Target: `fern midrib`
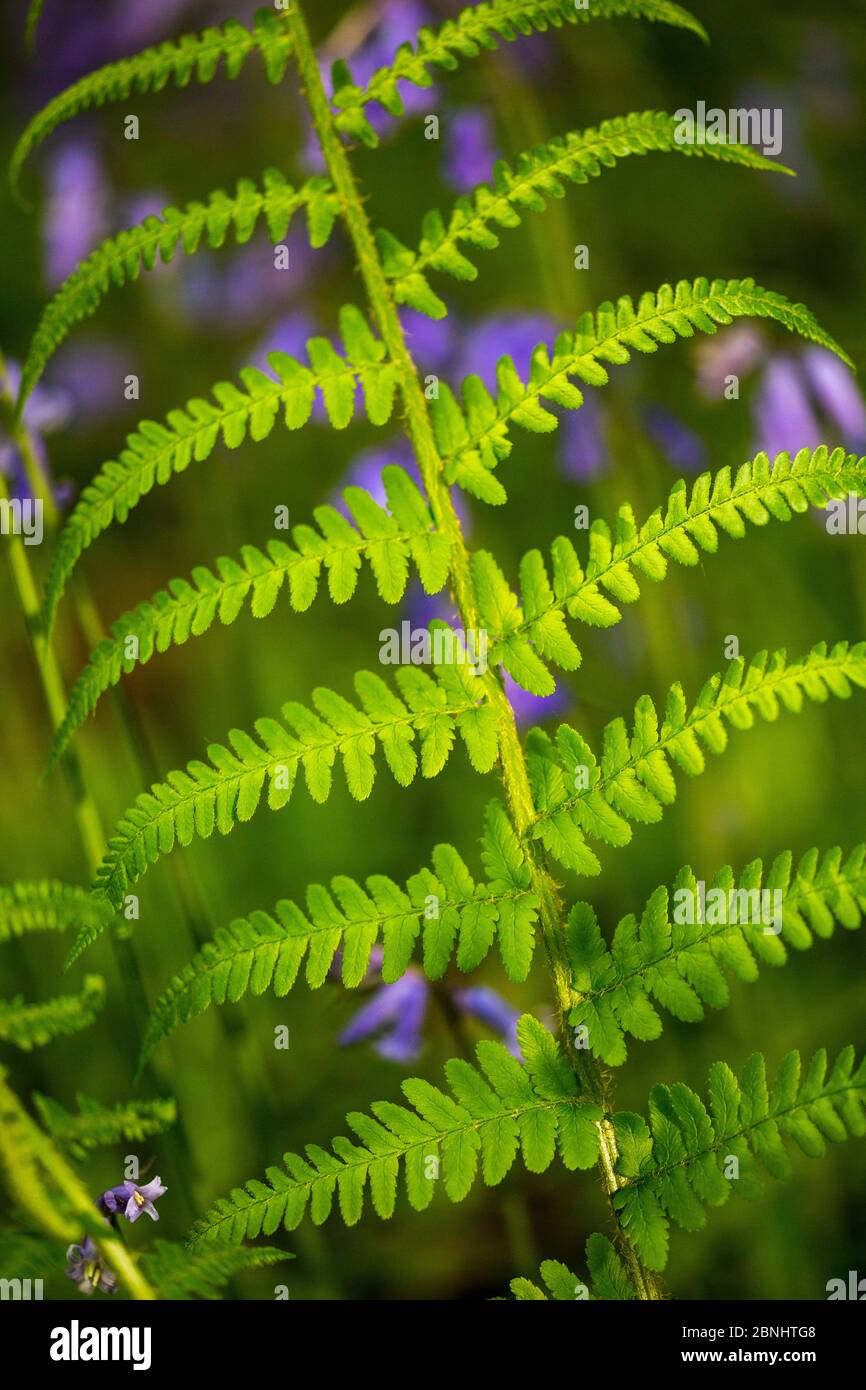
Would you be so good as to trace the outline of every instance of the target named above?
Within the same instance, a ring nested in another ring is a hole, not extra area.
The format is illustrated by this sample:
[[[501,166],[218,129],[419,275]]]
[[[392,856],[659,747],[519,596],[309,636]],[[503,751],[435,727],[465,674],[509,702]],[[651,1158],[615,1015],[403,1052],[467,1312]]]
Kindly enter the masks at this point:
[[[478,627],[478,607],[462,527],[445,480],[444,460],[439,452],[427,401],[407,344],[391,287],[382,267],[374,237],[349,159],[336,129],[299,0],[288,18],[294,37],[294,55],[307,96],[309,110],[331,177],[341,200],[341,212],[353,244],[368,296],[389,355],[400,371],[407,430],[415,452],[435,522],[450,543],[453,592],[465,632]],[[565,1047],[575,1076],[589,1099],[605,1101],[603,1079],[598,1067],[575,1050],[573,1038],[564,1021],[569,1005],[569,977],[563,929],[565,916],[555,883],[530,842],[525,849],[533,887],[539,897],[541,922]],[[517,832],[524,836],[536,816],[526,763],[511,704],[495,674],[489,669],[482,678],[489,702],[498,712],[500,756],[503,782]],[[658,1297],[658,1281],[646,1271],[611,1205],[611,1216],[621,1235],[634,1284],[642,1298]],[[616,1150],[605,1124],[599,1126],[602,1170],[611,1172]]]
[[[354,930],[376,926],[377,930],[392,922],[403,921],[408,917],[423,918],[425,909],[412,903],[408,908],[399,911],[348,918],[342,922],[325,925],[311,922],[309,931],[301,932],[291,931],[275,918],[270,918],[279,929],[277,936],[265,936],[251,945],[239,943],[233,936],[231,944],[236,949],[224,948],[220,942],[212,941],[206,944],[224,952],[214,960],[210,952],[207,958],[199,951],[199,958],[205,961],[206,968],[196,973],[195,978],[187,981],[178,976],[179,986],[173,993],[173,997],[193,986],[202,978],[216,973],[229,961],[236,961],[246,956],[255,957],[258,952],[269,947],[303,943],[305,951],[308,943],[319,937],[336,933],[342,937]],[[504,893],[439,901],[440,913],[452,909],[460,911],[476,905],[497,907],[508,901],[518,901],[531,895],[532,889],[514,889]],[[240,919],[241,927],[257,932],[261,930],[250,919]],[[230,933],[234,924],[229,924]]]
[[[866,1095],[866,1085],[854,1083],[853,1079],[833,1090],[822,1089],[818,1096],[807,1100],[798,1099],[793,1105],[766,1115],[734,1133],[723,1136],[712,1146],[687,1155],[682,1159],[634,1178],[626,1178],[619,1173],[620,1189],[635,1189],[657,1181],[678,1169],[689,1167],[703,1158],[715,1154],[725,1146],[740,1139],[748,1140],[748,1136],[768,1123],[782,1120],[824,1099],[829,1100],[846,1095]],[[715,1131],[715,1123],[710,1117]]]
[[[195,456],[195,441],[216,429],[221,430],[239,418],[247,418],[260,406],[283,402],[299,389],[296,383],[272,382],[273,389],[249,398],[248,403],[236,404],[229,408],[213,407],[210,401],[205,402],[214,412],[214,418],[208,421],[194,420],[194,429],[182,434],[177,426],[169,424],[161,427],[174,432],[175,437],[146,456],[140,454],[128,440],[120,459],[111,461],[125,470],[122,477],[115,479],[111,487],[99,491],[97,499],[89,499],[87,494],[104,474],[104,466],[87,487],[81,501],[99,509],[110,505],[113,517],[115,500],[129,485],[129,481],[152,468],[158,472],[160,465],[174,454],[180,446],[193,441],[193,460]],[[345,369],[310,373],[315,376],[314,386],[321,387],[350,377],[354,380],[366,371],[392,365],[386,360],[357,367],[347,364]],[[77,515],[74,511],[64,534],[68,542],[77,530],[82,530],[90,540],[104,528],[94,531],[97,519],[86,512]],[[132,461],[123,458],[124,454],[133,456]],[[178,409],[186,415],[186,406]],[[150,441],[139,435],[149,447]]]
[[[705,519],[713,520],[713,516],[732,504],[736,508],[741,500],[757,498],[760,502],[764,494],[782,492],[786,482],[801,483],[802,477],[791,474],[775,484],[771,470],[770,479],[736,490],[733,485],[729,497],[714,502],[711,496],[705,506],[668,525],[652,537],[640,537],[631,549],[626,552],[614,546],[608,563],[596,569],[589,562],[582,583],[564,598],[557,598],[533,619],[525,619],[510,632],[497,634],[492,638],[496,642],[521,635],[551,612],[563,610],[568,611],[568,604],[592,587],[603,581],[606,575],[623,563],[630,564],[635,555],[653,546],[658,546],[663,539],[684,530],[688,531],[690,525]],[[838,476],[826,469],[820,469],[801,476],[819,481],[829,493],[831,484],[838,481]],[[665,556],[669,562],[673,557]]]
[[[207,228],[209,213],[213,211],[210,204],[186,205],[178,219],[169,222],[160,220],[156,229],[143,224],[124,230],[96,249],[61,288],[56,299],[48,304],[48,312],[55,305],[89,289],[120,264],[126,279],[126,264],[131,254],[137,254],[140,263],[144,261],[146,251],[157,250],[167,230],[175,235],[173,251],[181,241],[185,230],[200,223],[203,230]],[[287,186],[263,192],[259,189],[243,195],[244,209],[255,207],[256,222],[263,210],[283,202],[293,212],[309,200],[309,192],[303,188],[293,189]],[[229,199],[236,211],[241,200],[236,197]],[[233,220],[233,215],[228,215],[227,227]],[[221,215],[226,215],[227,209],[220,209]]]
[[[162,590],[172,599],[169,607],[158,609],[153,599],[146,601],[151,607],[151,612],[141,616],[133,610],[129,627],[106,638],[107,646],[97,647],[92,654],[89,670],[111,662],[118,643],[122,642],[142,624],[157,630],[170,620],[173,624],[188,611],[197,609],[203,601],[218,603],[221,597],[238,589],[253,590],[264,581],[278,574],[287,578],[299,566],[316,563],[321,567],[328,568],[328,557],[334,555],[363,554],[377,546],[410,542],[432,534],[429,527],[411,532],[401,531],[373,538],[363,538],[352,544],[326,541],[327,551],[321,554],[294,552],[288,561],[274,561],[265,569],[228,580],[222,580],[213,571],[207,570],[216,581],[218,590],[195,592],[192,597],[175,598],[168,590]],[[132,664],[126,668],[127,673],[136,668],[137,660],[130,658]]]
[[[209,781],[195,784],[193,791],[178,794],[172,783],[164,782],[157,785],[172,791],[173,800],[163,805],[152,789],[146,794],[158,802],[158,814],[149,813],[146,823],[135,827],[135,833],[124,840],[122,847],[103,859],[103,867],[111,864],[111,871],[104,880],[99,880],[94,891],[101,897],[111,897],[110,889],[123,865],[134,855],[134,850],[150,828],[160,823],[164,816],[169,816],[174,824],[183,808],[222,787],[232,787],[251,775],[259,773],[265,778],[277,768],[285,766],[289,762],[302,766],[305,756],[316,755],[332,750],[337,754],[341,748],[368,737],[375,738],[384,732],[406,725],[423,731],[426,721],[444,716],[455,718],[480,707],[475,701],[456,707],[445,706],[383,721],[371,721],[370,727],[309,745],[298,742],[298,749],[273,757],[262,751],[265,760],[226,775],[208,765]],[[184,768],[183,775],[194,782],[194,775]],[[241,756],[229,749],[230,756],[237,758]],[[143,810],[137,801],[132,810]]]
[[[644,976],[649,969],[701,948],[732,929],[740,931],[749,923],[727,923],[713,925],[699,938],[682,946],[671,949],[620,976],[616,981],[599,989],[580,993],[574,1003],[593,1002]],[[817,886],[813,883],[810,888],[796,888],[784,895],[783,907],[791,906],[795,909],[807,899],[824,899],[841,886],[848,887],[856,897],[866,897],[866,866],[859,875],[847,878],[841,875],[837,881],[826,887]],[[749,890],[735,888],[727,891],[733,892]],[[605,948],[612,957],[610,947]]]
[[[771,676],[765,677],[751,690],[738,689],[717,702],[709,709],[690,712],[681,728],[662,735],[652,748],[638,755],[631,754],[628,760],[609,777],[603,773],[594,784],[583,793],[535,816],[532,828],[578,806],[593,792],[602,793],[626,771],[632,771],[650,752],[663,751],[684,732],[693,730],[707,719],[721,714],[726,710],[741,702],[747,705],[761,694],[789,681],[799,686],[801,677],[829,670],[843,672],[850,659],[850,650],[841,658],[828,658],[807,664],[808,657],[800,665],[788,666]],[[727,690],[723,686],[717,693],[720,697]]]
[[[209,1223],[199,1240],[217,1231],[228,1222],[233,1223],[239,1217],[261,1206],[269,1207],[274,1200],[289,1196],[291,1191],[303,1188],[312,1192],[317,1184],[324,1182],[336,1184],[343,1173],[361,1169],[368,1170],[374,1163],[391,1158],[404,1159],[415,1150],[434,1144],[439,1145],[451,1138],[473,1131],[477,1133],[489,1124],[497,1124],[507,1118],[517,1121],[525,1115],[553,1110],[557,1111],[569,1106],[580,1107],[587,1100],[578,1096],[538,1101],[505,1109],[483,1117],[469,1117],[466,1122],[446,1130],[435,1129],[431,1122],[413,1112],[413,1120],[430,1125],[431,1133],[423,1138],[413,1140],[404,1144],[398,1140],[395,1146],[381,1153],[367,1149],[367,1157],[344,1160],[337,1155],[332,1155],[341,1165],[341,1172],[317,1173],[315,1177],[302,1180],[294,1178],[287,1172],[292,1184],[291,1188],[273,1188],[268,1196],[251,1198],[244,1189],[244,1196],[249,1199],[242,1208]],[[348,1142],[364,1147],[362,1140]],[[302,1161],[312,1164],[313,1160],[307,1158]]]
[[[530,379],[524,383],[525,390],[520,399],[501,412],[497,403],[497,418],[493,423],[475,434],[467,433],[467,439],[456,448],[442,455],[446,463],[459,459],[462,454],[476,449],[494,434],[499,427],[508,424],[528,399],[537,400],[543,399],[543,388],[559,381],[568,382],[570,376],[577,374],[575,364],[587,363],[598,365],[597,358],[609,345],[621,343],[624,335],[667,320],[673,315],[688,317],[687,309],[695,307],[707,312],[707,305],[732,313],[731,304],[736,303],[735,317],[745,316],[751,310],[741,306],[748,305],[760,317],[765,317],[754,305],[761,306],[764,302],[751,291],[740,289],[735,294],[732,290],[721,295],[709,295],[681,308],[675,301],[670,307],[642,317],[637,313],[631,323],[598,340],[589,351],[568,354],[565,364],[558,366],[552,360],[550,372],[540,381]],[[786,310],[794,320],[803,317],[795,312],[803,306],[786,304]],[[679,341],[684,336],[676,329],[672,329]],[[625,342],[629,353],[634,350]]]
[[[630,123],[627,129],[605,135],[600,126],[594,133],[598,139],[587,140],[574,149],[565,148],[557,158],[513,177],[506,193],[499,193],[480,210],[476,207],[472,215],[458,225],[454,223],[459,213],[454,211],[444,239],[428,252],[419,253],[410,270],[393,277],[393,283],[398,285],[413,274],[424,271],[443,250],[467,239],[474,245],[472,235],[475,230],[485,230],[488,222],[497,220],[498,210],[512,211],[512,203],[518,195],[553,176],[570,177],[570,167],[585,156],[591,159],[610,149],[617,161],[626,156],[610,148],[621,144],[624,138],[650,131],[658,134],[664,125],[659,113],[645,113],[653,118],[637,122],[629,115],[620,119]],[[571,138],[582,139],[584,133],[570,132],[561,138],[565,143]],[[555,195],[542,186],[539,191],[549,202]],[[674,119],[664,113],[664,120],[670,127]],[[534,211],[520,206],[518,215]],[[493,194],[495,190],[488,185],[483,185]],[[589,179],[594,171],[585,171]],[[538,151],[529,151],[529,156],[535,155]],[[651,153],[650,148],[641,153]],[[638,153],[629,149],[628,154]]]

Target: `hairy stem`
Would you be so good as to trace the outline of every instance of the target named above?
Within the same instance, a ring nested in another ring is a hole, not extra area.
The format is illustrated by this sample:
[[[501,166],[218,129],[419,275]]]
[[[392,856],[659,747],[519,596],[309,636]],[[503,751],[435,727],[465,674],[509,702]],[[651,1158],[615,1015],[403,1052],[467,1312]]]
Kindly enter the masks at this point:
[[[418,370],[410,354],[391,289],[383,270],[373,232],[344,145],[336,129],[301,6],[297,0],[287,20],[293,36],[293,50],[316,134],[330,175],[340,197],[342,212],[375,320],[389,357],[399,368],[406,429],[412,443],[436,525],[450,543],[452,591],[465,632],[478,627],[478,608],[471,574],[470,557],[447,484]],[[527,768],[512,708],[499,678],[490,670],[483,677],[485,694],[498,713],[503,782],[515,828],[523,839],[540,905],[540,916],[563,1040],[570,1060],[584,1092],[603,1106],[606,1118],[599,1124],[601,1166],[609,1202],[619,1183],[614,1168],[617,1155],[605,1075],[590,1055],[577,1049],[565,1018],[574,1001],[565,942],[564,913],[558,889],[535,845],[527,834],[536,818]],[[638,1296],[647,1299],[660,1297],[658,1285],[625,1236],[611,1202],[611,1212]]]

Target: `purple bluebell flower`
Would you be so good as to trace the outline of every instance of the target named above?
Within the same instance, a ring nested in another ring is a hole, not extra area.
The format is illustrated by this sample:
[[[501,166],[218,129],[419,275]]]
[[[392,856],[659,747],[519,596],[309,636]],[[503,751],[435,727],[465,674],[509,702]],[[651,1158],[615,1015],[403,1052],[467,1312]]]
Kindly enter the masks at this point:
[[[490,181],[495,163],[499,156],[489,115],[483,108],[466,108],[447,117],[443,171],[446,182],[457,191],[463,193],[471,192],[476,186]]]
[[[517,1038],[517,1023],[519,1016],[519,1011],[515,1009],[494,990],[484,986],[457,988],[452,991],[452,999],[459,1012],[475,1018],[500,1035],[508,1050],[516,1057],[522,1060]]]
[[[420,1054],[422,1043],[422,1028],[428,1004],[429,987],[421,972],[416,967],[411,967],[402,978],[394,983],[380,986],[368,1001],[357,1011],[338,1037],[339,1045],[346,1046],[376,1037],[373,1048],[382,1056],[394,1061],[405,1063],[415,1060]]]
[[[535,724],[561,715],[570,707],[572,700],[570,692],[560,683],[552,694],[548,696],[535,695],[525,690],[506,672],[504,676],[505,692],[514,712],[516,721],[519,727]]]
[[[701,394],[708,399],[714,400],[723,399],[729,377],[741,378],[754,369],[766,351],[765,339],[760,330],[748,324],[740,323],[723,330],[715,336],[701,342],[696,349],[698,368],[698,387]]]
[[[596,395],[591,389],[582,388],[585,402],[579,409],[566,411],[562,416],[558,437],[557,455],[561,471],[567,476],[580,483],[592,482],[604,473],[609,463],[605,432],[604,412]]]
[[[820,431],[809,399],[808,382],[796,359],[778,354],[770,360],[762,381],[756,403],[756,420],[759,448],[765,450],[771,458],[784,451],[793,453],[803,447],[815,448],[820,441]]]
[[[842,443],[850,449],[859,451],[866,447],[866,407],[851,371],[835,354],[819,346],[810,346],[803,355],[803,364],[810,384],[823,413],[840,433]]]
[[[641,413],[648,433],[658,446],[665,458],[677,471],[687,473],[699,473],[707,466],[707,451],[703,440],[681,420],[666,408],[656,405],[647,405]]]
[[[48,187],[43,224],[43,236],[45,248],[45,277],[50,286],[55,286],[62,282],[90,253],[108,233],[108,195],[101,161],[92,143],[79,139],[63,144],[55,154],[48,167]]]
[[[532,351],[540,343],[553,344],[559,330],[558,325],[546,315],[515,312],[506,312],[487,317],[465,333],[456,366],[459,379],[472,373],[480,376],[490,391],[496,391],[496,363],[504,354],[512,357],[519,372],[524,379],[528,375]]]
[[[102,1193],[101,1206],[109,1213],[122,1212],[130,1223],[134,1223],[143,1212],[149,1215],[153,1221],[159,1221],[159,1216],[154,1204],[167,1190],[158,1176],[142,1186],[130,1180],[126,1180],[121,1184]]]
[[[117,1278],[107,1266],[89,1234],[81,1244],[73,1244],[68,1247],[66,1254],[68,1265],[66,1271],[67,1277],[76,1283],[81,1293],[89,1295],[98,1290],[107,1294],[113,1294],[117,1287]]]

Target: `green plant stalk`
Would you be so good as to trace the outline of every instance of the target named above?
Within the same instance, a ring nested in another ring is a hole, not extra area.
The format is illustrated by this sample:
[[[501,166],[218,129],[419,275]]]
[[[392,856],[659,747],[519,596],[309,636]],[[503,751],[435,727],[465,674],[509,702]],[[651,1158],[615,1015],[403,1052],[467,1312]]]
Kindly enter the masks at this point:
[[[411,439],[436,525],[449,541],[453,592],[464,630],[478,628],[478,611],[470,567],[470,557],[447,485],[421,381],[404,336],[395,300],[383,271],[373,232],[344,146],[335,126],[300,1],[296,0],[287,20],[293,37],[293,53],[324,159],[342,204],[342,214],[355,251],[373,314],[389,356],[399,369],[407,432]],[[523,840],[540,906],[540,916],[564,1045],[583,1091],[603,1107],[604,1117],[599,1124],[600,1164],[614,1224],[639,1298],[650,1299],[662,1297],[658,1280],[645,1268],[624,1232],[612,1204],[612,1195],[621,1184],[614,1170],[617,1156],[606,1075],[588,1053],[577,1049],[565,1018],[574,1001],[563,926],[564,912],[556,885],[528,834],[535,817],[528,772],[513,713],[501,682],[490,670],[483,676],[486,696],[498,713],[503,782],[515,826]]]

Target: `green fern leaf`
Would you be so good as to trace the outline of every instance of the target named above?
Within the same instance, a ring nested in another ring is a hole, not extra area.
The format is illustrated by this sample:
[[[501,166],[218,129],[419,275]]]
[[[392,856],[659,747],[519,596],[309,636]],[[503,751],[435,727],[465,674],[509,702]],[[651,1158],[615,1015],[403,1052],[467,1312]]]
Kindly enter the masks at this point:
[[[130,884],[177,844],[188,846],[194,838],[208,838],[216,828],[223,835],[252,817],[266,790],[269,809],[278,810],[288,803],[300,768],[313,801],[324,802],[331,792],[333,766],[339,754],[350,794],[358,801],[369,796],[376,774],[374,755],[378,743],[397,783],[408,786],[419,769],[424,777],[437,776],[447,762],[456,733],[460,734],[475,770],[488,772],[498,757],[496,712],[482,701],[481,681],[463,664],[436,666],[434,677],[415,666],[399,667],[395,674],[399,695],[376,674],[361,671],[354,677],[361,708],[325,688],[313,692],[314,711],[292,701],[282,707],[285,724],[262,718],[255,725],[258,741],[239,729],[229,733],[230,748],[214,743],[208,750],[209,763],[195,761],[140,796],[120,821],[93,886],[96,896],[117,904]],[[69,960],[73,961],[94,936],[81,932]]]
[[[534,349],[528,382],[521,379],[510,356],[500,358],[497,370],[498,391],[495,400],[479,377],[469,376],[462,386],[462,406],[446,384],[440,384],[438,399],[430,401],[434,427],[448,483],[455,482],[484,501],[498,505],[506,500],[505,488],[493,474],[499,462],[511,453],[510,425],[516,424],[533,432],[551,432],[558,427],[558,418],[541,403],[545,401],[568,408],[580,408],[584,397],[569,378],[574,377],[596,388],[609,382],[607,366],[628,364],[634,351],[649,353],[699,332],[710,334],[742,316],[773,319],[788,330],[829,349],[851,366],[849,357],[820,326],[807,308],[759,286],[751,279],[709,281],[703,277],[644,294],[636,307],[628,295],[583,315],[574,333],[560,333],[551,356],[544,343]]]
[[[76,1097],[78,1113],[72,1113],[50,1097],[34,1093],[33,1100],[43,1125],[59,1148],[77,1159],[84,1159],[88,1150],[117,1143],[122,1139],[136,1142],[164,1132],[174,1124],[176,1119],[176,1105],[174,1099],[133,1100],[108,1108],[80,1093]]]
[[[520,225],[522,211],[542,212],[550,199],[564,197],[566,183],[584,184],[629,155],[643,155],[655,151],[704,156],[749,167],[792,174],[791,170],[762,156],[749,146],[730,144],[688,144],[677,141],[678,118],[663,112],[646,111],[618,117],[581,132],[571,132],[519,156],[513,169],[505,160],[494,165],[492,185],[483,184],[470,195],[458,198],[447,221],[437,209],[424,216],[422,241],[416,254],[389,233],[377,234],[385,272],[392,281],[397,301],[434,317],[443,317],[447,309],[430,288],[426,275],[431,269],[467,282],[476,279],[478,269],[466,255],[464,244],[479,250],[495,249],[500,240],[493,228],[510,229]]]
[[[374,147],[379,140],[363,109],[370,100],[380,103],[391,115],[402,115],[404,107],[398,84],[403,80],[425,89],[434,83],[428,68],[432,65],[452,71],[461,59],[474,58],[483,50],[495,49],[499,41],[512,41],[532,33],[594,19],[631,18],[660,22],[690,30],[706,40],[705,28],[686,10],[668,0],[590,0],[578,9],[572,0],[486,0],[469,6],[436,29],[421,28],[414,47],[407,43],[400,46],[392,63],[377,70],[363,88],[354,83],[345,61],[334,65],[332,103],[338,110],[336,124],[343,132]]]
[[[70,927],[81,929],[99,924],[100,930],[110,923],[112,914],[94,900],[87,890],[55,881],[43,880],[36,882],[22,882],[0,887],[0,942],[34,932],[64,932]]]
[[[275,1265],[295,1258],[291,1253],[270,1247],[244,1247],[208,1249],[192,1252],[179,1243],[156,1240],[152,1248],[142,1255],[142,1267],[149,1281],[163,1300],[218,1299],[226,1285],[245,1270]]]
[[[272,990],[277,997],[284,997],[294,985],[304,959],[306,984],[315,990],[324,983],[342,946],[342,985],[355,989],[365,979],[374,945],[381,938],[383,945],[382,979],[391,984],[405,974],[420,938],[426,976],[439,980],[454,956],[460,970],[474,970],[497,942],[507,976],[518,983],[526,978],[532,958],[539,900],[531,890],[527,858],[499,802],[488,805],[482,855],[491,881],[476,884],[460,854],[451,845],[439,845],[433,851],[433,867],[412,875],[404,889],[384,875],[370,875],[364,888],[347,876],[334,877],[329,888],[311,884],[306,893],[307,913],[287,899],[277,903],[274,916],[262,911],[234,921],[203,947],[172,981],[154,1005],[145,1028],[139,1071],[156,1045],[174,1029],[211,1007]]]
[[[510,1288],[516,1301],[548,1301],[549,1297],[556,1301],[611,1300],[620,1301],[633,1300],[636,1295],[623,1263],[609,1240],[596,1232],[587,1239],[586,1256],[591,1278],[591,1288],[567,1267],[558,1261],[547,1260],[540,1265],[540,1274],[548,1293],[527,1279],[517,1278],[511,1281]]]
[[[614,1117],[620,1153],[618,1171],[624,1182],[613,1198],[625,1230],[647,1267],[660,1271],[666,1263],[670,1220],[689,1232],[704,1227],[707,1206],[723,1205],[734,1189],[748,1197],[759,1195],[758,1163],[776,1179],[789,1176],[790,1164],[784,1141],[791,1140],[807,1157],[822,1157],[829,1142],[866,1136],[866,1061],[854,1070],[854,1048],[842,1050],[827,1076],[827,1056],[823,1048],[815,1055],[801,1082],[799,1053],[791,1051],[783,1061],[772,1086],[768,1088],[764,1058],[756,1053],[748,1060],[739,1081],[726,1063],[715,1063],[709,1074],[709,1111],[695,1092],[682,1083],[654,1088],[650,1096],[650,1127],[639,1115],[621,1114]]]
[[[484,606],[491,662],[501,664],[522,685],[517,669],[534,682],[533,694],[550,694],[554,685],[545,661],[572,672],[580,665],[581,655],[565,628],[564,614],[595,627],[609,627],[622,619],[620,604],[631,604],[641,596],[639,577],[658,582],[667,576],[669,560],[685,566],[697,566],[702,553],[716,553],[720,531],[734,539],[745,537],[748,523],[763,527],[771,520],[786,521],[812,507],[825,508],[830,500],[866,494],[866,458],[821,446],[814,450],[802,449],[793,460],[787,452],[778,455],[772,465],[764,453],[739,467],[733,479],[729,467],[699,476],[690,489],[682,479],[675,485],[664,508],[658,508],[638,530],[630,505],[621,506],[613,530],[601,519],[590,527],[588,557],[585,570],[570,539],[558,536],[551,548],[552,571],[549,576],[540,550],[529,551],[520,564],[521,592],[519,599],[484,551],[473,555],[473,570],[480,601]],[[490,603],[487,576],[496,572],[496,605]]]
[[[361,1217],[367,1181],[374,1209],[383,1220],[394,1212],[399,1168],[403,1164],[408,1199],[413,1209],[422,1210],[431,1203],[439,1176],[449,1199],[457,1203],[468,1194],[480,1170],[488,1187],[500,1183],[521,1152],[529,1172],[545,1172],[557,1153],[568,1170],[591,1167],[597,1157],[600,1107],[580,1098],[572,1070],[553,1037],[533,1018],[524,1015],[517,1028],[527,1065],[523,1066],[499,1043],[483,1040],[476,1048],[478,1068],[461,1059],[445,1064],[451,1095],[422,1080],[406,1080],[401,1086],[411,1108],[383,1102],[372,1105],[372,1116],[352,1113],[346,1119],[358,1142],[335,1138],[331,1153],[315,1145],[306,1146],[306,1158],[290,1153],[283,1156],[284,1168],[268,1168],[266,1183],[254,1180],[218,1201],[191,1230],[191,1244],[230,1243],[274,1233],[281,1224],[289,1231],[299,1226],[309,1203],[311,1219],[317,1226],[329,1217],[336,1188],[343,1220],[353,1226]]]
[[[782,709],[801,713],[805,698],[822,703],[831,695],[850,698],[853,686],[866,687],[866,641],[853,646],[842,641],[829,649],[821,642],[803,659],[789,664],[784,651],[758,653],[747,667],[741,657],[730,663],[724,675],[713,675],[690,708],[678,683],[669,690],[662,724],[651,698],[644,696],[637,702],[631,733],[623,719],[614,720],[605,727],[601,760],[577,731],[561,724],[554,743],[545,732],[535,727],[527,739],[528,763],[537,813],[532,833],[557,860],[582,874],[598,874],[601,865],[586,839],[621,847],[632,839],[631,823],[655,823],[677,796],[671,761],[692,777],[705,770],[704,750],[721,754],[727,746],[727,724],[737,731],[752,728],[756,714],[771,722]]]
[[[102,977],[94,975],[85,978],[83,990],[80,995],[61,996],[39,1003],[27,1003],[21,996],[0,1002],[0,1040],[26,1051],[46,1044],[57,1038],[77,1032],[92,1025],[104,1002],[105,986]]]
[[[842,861],[842,850],[808,851],[793,873],[790,852],[776,857],[765,876],[760,859],[752,862],[737,879],[729,867],[720,870],[706,888],[704,910],[697,880],[688,866],[678,874],[671,899],[665,887],[658,888],[647,902],[639,924],[632,915],[618,923],[611,948],[607,949],[590,905],[577,903],[569,918],[569,945],[574,974],[573,985],[581,998],[569,1014],[570,1025],[587,1028],[589,1048],[599,1060],[617,1067],[626,1061],[625,1032],[644,1042],[661,1035],[662,1023],[654,1002],[684,1022],[700,1022],[706,1005],[718,1009],[730,1002],[726,971],[745,983],[757,980],[759,962],[778,967],[787,961],[785,942],[797,951],[810,948],[816,935],[829,938],[837,921],[850,931],[859,927],[866,907],[866,846],[860,844]]]
[[[17,407],[18,416],[54,352],[76,324],[93,315],[110,290],[136,281],[143,271],[152,271],[157,261],[170,262],[179,246],[185,255],[192,255],[204,244],[214,249],[223,246],[231,233],[239,245],[248,242],[263,216],[273,242],[281,242],[296,211],[306,207],[311,242],[315,247],[325,244],[339,208],[337,198],[327,180],[316,175],[296,190],[277,169],[266,170],[260,187],[249,179],[240,179],[233,197],[220,190],[210,193],[206,202],[192,202],[182,209],[167,207],[160,218],[151,214],[140,224],[104,241],[68,277],[44,309],[23,365]]]
[[[236,450],[248,437],[256,443],[268,438],[281,414],[287,430],[299,429],[309,420],[319,391],[331,424],[338,429],[348,426],[355,414],[357,385],[362,386],[367,416],[374,425],[384,425],[391,417],[398,374],[358,308],[347,304],[340,311],[339,322],[346,355],[341,358],[325,338],[313,338],[307,344],[310,366],[278,351],[267,356],[274,378],[250,366],[240,372],[244,390],[229,382],[218,383],[213,389],[214,402],[195,397],[184,408],[171,411],[163,424],[145,420],[129,438],[118,460],[107,461],[83,492],[62,530],[47,581],[43,619],[50,634],[60,600],[81,555],[112,523],[123,524],[136,505],[156,485],[164,485],[191,464],[209,458],[219,441]],[[389,506],[401,529],[418,533],[426,527],[426,509],[420,503],[409,478],[401,470],[387,469]],[[442,571],[442,544],[437,538],[416,537],[409,547],[425,584]],[[321,540],[305,527],[299,548],[321,547]],[[310,573],[317,571],[311,558]]]
[[[268,80],[277,84],[285,72],[291,45],[285,17],[272,9],[258,11],[251,30],[232,19],[194,35],[186,35],[110,64],[83,77],[56,97],[32,119],[17,143],[12,157],[10,174],[13,192],[17,187],[22,167],[27,158],[59,125],[85,111],[138,94],[160,91],[172,82],[181,89],[193,81],[206,85],[215,77],[222,63],[227,78],[237,77],[251,53],[261,52]],[[34,34],[43,0],[35,0],[28,18],[28,34]]]
[[[70,692],[66,716],[53,741],[49,767],[54,768],[76,730],[95,709],[103,693],[156,654],[206,633],[217,620],[225,626],[234,622],[247,604],[256,619],[270,615],[284,586],[294,611],[304,612],[314,600],[323,568],[327,572],[330,597],[339,605],[352,598],[364,559],[370,564],[381,599],[394,604],[403,596],[408,582],[410,560],[415,562],[423,588],[429,593],[439,593],[447,583],[450,547],[446,537],[437,533],[424,496],[401,467],[388,465],[382,475],[389,503],[387,512],[366,491],[352,486],[343,491],[355,526],[333,507],[320,505],[313,513],[319,530],[303,525],[293,528],[294,547],[274,538],[264,548],[243,547],[239,561],[221,556],[214,570],[197,566],[190,580],[177,580],[112,624],[111,635],[100,643]]]

